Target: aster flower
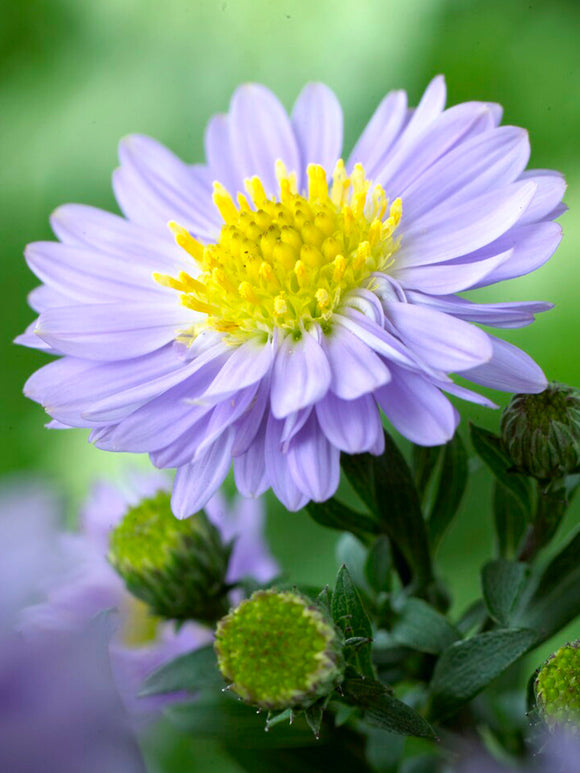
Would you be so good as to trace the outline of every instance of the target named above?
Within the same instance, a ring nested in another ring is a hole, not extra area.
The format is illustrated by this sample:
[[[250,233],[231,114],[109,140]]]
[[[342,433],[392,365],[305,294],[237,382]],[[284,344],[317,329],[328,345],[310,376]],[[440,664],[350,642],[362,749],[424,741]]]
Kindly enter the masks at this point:
[[[441,76],[431,82],[416,109],[409,109],[402,90],[385,96],[345,163],[342,159],[342,114],[335,95],[320,83],[305,87],[289,117],[274,95],[260,85],[244,85],[235,92],[228,115],[216,115],[206,128],[206,164],[189,166],[152,139],[136,135],[122,141],[113,186],[125,218],[75,204],[57,209],[50,222],[59,241],[31,244],[26,251],[27,263],[45,284],[32,293],[31,304],[41,315],[19,341],[62,357],[31,377],[24,390],[53,417],[52,427],[91,427],[90,441],[105,451],[147,452],[157,467],[177,468],[173,499],[174,514],[183,518],[200,509],[220,485],[232,463],[239,492],[256,497],[270,487],[290,511],[331,496],[339,484],[340,454],[383,451],[381,412],[408,439],[422,445],[443,444],[453,436],[459,417],[447,394],[485,405],[494,404],[451,379],[457,373],[475,384],[506,391],[535,394],[547,386],[543,372],[525,353],[476,326],[512,328],[529,324],[549,303],[474,303],[456,294],[532,272],[550,257],[559,243],[564,181],[557,172],[525,169],[530,154],[526,131],[500,124],[500,106],[473,101],[445,109],[445,83]]]
[[[111,674],[107,644],[108,631],[105,619],[96,620],[74,631],[46,630],[34,637],[23,639],[14,629],[23,604],[30,603],[51,578],[66,575],[67,559],[59,540],[57,526],[60,506],[52,491],[39,481],[18,479],[2,484],[0,491],[0,543],[3,547],[0,568],[0,770],[15,773],[41,770],[48,773],[83,770],[87,773],[141,773],[145,768],[125,711]]]
[[[165,699],[136,697],[144,680],[156,668],[180,654],[208,643],[212,638],[209,630],[194,623],[187,623],[176,630],[172,623],[164,623],[150,614],[146,605],[127,591],[124,582],[109,563],[109,535],[131,505],[168,488],[168,479],[159,473],[133,477],[128,493],[103,482],[97,486],[81,514],[79,533],[61,534],[60,547],[66,561],[67,570],[44,584],[47,601],[22,611],[19,627],[29,636],[48,630],[78,630],[104,609],[115,609],[118,614],[117,629],[110,643],[111,665],[121,694],[132,715],[141,720],[154,715]],[[205,509],[209,519],[216,525],[225,541],[236,539],[226,579],[232,583],[249,574],[259,581],[267,581],[277,573],[277,565],[268,552],[261,535],[263,516],[260,501],[239,499],[230,507],[219,492],[207,504]]]

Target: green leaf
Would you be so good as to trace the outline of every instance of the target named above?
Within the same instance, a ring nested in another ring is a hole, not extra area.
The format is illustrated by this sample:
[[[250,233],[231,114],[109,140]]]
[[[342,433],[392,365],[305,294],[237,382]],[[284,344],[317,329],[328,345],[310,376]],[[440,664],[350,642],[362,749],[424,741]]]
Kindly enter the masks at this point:
[[[456,623],[457,628],[463,636],[476,628],[480,627],[486,622],[488,614],[486,606],[482,599],[477,599],[467,608]]]
[[[368,552],[367,558],[364,569],[365,575],[369,586],[377,593],[390,591],[391,582],[392,560],[389,540],[385,535],[380,535],[373,543]]]
[[[541,576],[533,596],[520,616],[519,622],[537,631],[538,643],[549,638],[580,614],[580,527],[571,536],[567,542],[548,564]]]
[[[502,483],[496,479],[493,488],[493,509],[495,529],[499,553],[501,557],[508,559],[514,557],[517,553],[522,538],[525,532],[528,523],[529,513],[524,507],[521,501]]]
[[[459,632],[445,617],[424,601],[417,598],[408,598],[401,610],[391,632],[392,636],[398,643],[419,651],[432,654],[439,654],[460,638]]]
[[[141,697],[176,692],[184,690],[194,692],[206,687],[215,686],[223,687],[224,681],[217,667],[216,657],[212,644],[180,656],[166,663],[149,675],[144,684],[139,694]]]
[[[360,591],[367,593],[370,591],[366,578],[365,571],[365,565],[367,558],[367,550],[355,536],[347,533],[342,535],[337,544],[336,549],[336,554],[338,565],[344,564],[348,569],[351,578]]]
[[[468,476],[468,470],[467,457],[464,445],[458,432],[453,439],[443,447],[443,456],[434,501],[428,517],[428,531],[433,550],[437,546],[458,510],[467,484]]]
[[[416,579],[425,584],[432,578],[432,570],[427,533],[418,495],[411,472],[403,456],[389,434],[385,432],[385,451],[379,458],[370,454],[342,455],[341,460],[344,471],[355,489],[363,501],[375,515],[382,533],[386,534],[397,547],[412,570]]]
[[[343,632],[346,639],[357,637],[372,639],[373,635],[371,623],[362,604],[360,597],[353,583],[347,568],[343,565],[340,569],[337,577],[335,589],[333,593],[331,609],[334,622]],[[370,643],[357,648],[353,651],[352,656],[362,675],[373,679],[375,674],[371,658],[371,650]]]
[[[321,503],[309,502],[305,509],[316,522],[326,527],[342,531],[347,531],[366,541],[370,535],[379,533],[379,527],[376,521],[367,515],[355,511],[339,501],[333,498]]]
[[[416,487],[421,500],[424,498],[430,481],[439,460],[443,446],[436,446],[426,447],[413,444],[412,449],[412,466]]]
[[[499,481],[509,489],[519,502],[527,516],[528,520],[532,517],[532,490],[529,479],[522,475],[511,471],[513,462],[503,449],[500,438],[492,432],[472,424],[470,426],[472,443],[475,450]]]
[[[451,715],[465,703],[474,697],[507,668],[521,657],[535,643],[536,635],[534,631],[527,629],[517,629],[486,632],[452,645],[442,655],[436,665],[431,685],[432,702],[430,716],[439,720]]]
[[[180,729],[193,735],[214,739],[233,747],[256,748],[254,749],[298,747],[313,745],[317,742],[306,722],[299,718],[291,726],[282,722],[266,732],[266,723],[264,714],[257,714],[255,709],[236,700],[219,694],[217,695],[203,695],[190,702],[173,704],[165,709],[166,716]]]
[[[510,623],[516,606],[529,574],[529,568],[525,563],[514,562],[503,559],[499,559],[488,563],[482,568],[482,587],[484,599],[490,616],[501,625],[507,627]]]
[[[397,734],[430,738],[435,739],[436,735],[430,724],[410,706],[393,697],[382,683],[371,679],[360,679],[350,678],[343,681],[342,688],[345,701],[362,709],[365,714],[365,720],[375,725]]]

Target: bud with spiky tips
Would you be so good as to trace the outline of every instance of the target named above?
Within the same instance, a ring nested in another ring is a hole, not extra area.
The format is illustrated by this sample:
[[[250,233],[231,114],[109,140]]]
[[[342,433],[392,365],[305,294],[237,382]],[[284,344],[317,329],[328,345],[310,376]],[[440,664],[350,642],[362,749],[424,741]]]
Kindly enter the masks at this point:
[[[171,510],[169,492],[160,491],[152,497],[129,509],[111,534],[109,545],[109,561],[124,580],[129,591],[149,605],[153,613],[161,617],[178,621],[195,620],[206,623],[215,623],[228,609],[226,576],[231,547],[224,544],[217,529],[202,511],[183,521],[176,519]]]
[[[266,590],[256,592],[220,621],[217,626],[215,645],[220,670],[232,689],[246,702],[257,707],[270,710],[280,710],[288,708],[306,709],[318,700],[330,694],[343,679],[344,665],[341,636],[320,608],[296,592]]]
[[[578,471],[580,464],[580,391],[570,386],[552,383],[541,394],[519,394],[514,396],[502,415],[501,424],[502,442],[518,470],[541,481],[545,481]]]
[[[580,640],[565,645],[552,655],[538,671],[534,685],[536,702],[539,716],[550,729],[560,728],[575,734],[580,734]]]

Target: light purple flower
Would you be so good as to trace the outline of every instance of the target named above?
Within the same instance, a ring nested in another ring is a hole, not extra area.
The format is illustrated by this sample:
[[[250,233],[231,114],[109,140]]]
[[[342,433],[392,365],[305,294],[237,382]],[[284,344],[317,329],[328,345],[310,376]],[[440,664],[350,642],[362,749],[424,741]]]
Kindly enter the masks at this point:
[[[564,773],[580,773],[580,741],[578,737],[558,730],[554,735],[540,737],[536,752],[533,754],[530,762],[521,766],[506,766],[473,749],[466,755],[455,771],[455,773],[511,773]]]
[[[191,622],[176,630],[172,624],[159,622],[148,614],[146,605],[128,592],[123,581],[107,561],[109,534],[130,506],[170,486],[167,477],[160,473],[132,477],[127,493],[105,482],[96,486],[81,515],[79,533],[62,533],[59,546],[66,559],[67,571],[59,573],[52,581],[45,581],[46,601],[24,610],[20,617],[20,628],[30,636],[48,630],[76,630],[85,625],[102,610],[116,609],[117,626],[110,643],[111,664],[118,687],[131,714],[140,719],[155,715],[166,699],[137,697],[145,678],[159,666],[180,654],[206,644],[212,640],[211,631]],[[249,575],[260,581],[268,581],[277,573],[278,567],[266,548],[262,535],[263,513],[260,500],[243,500],[239,498],[230,506],[219,492],[206,505],[206,514],[218,528],[227,542],[236,538],[227,580],[233,582]]]
[[[14,630],[23,604],[31,604],[45,586],[48,580],[66,576],[66,557],[61,550],[58,535],[59,503],[52,491],[39,481],[17,479],[0,487],[0,542],[2,549],[0,564],[0,770],[7,773],[66,773],[76,771],[87,773],[143,773],[145,769],[129,721],[111,675],[107,643],[108,627],[106,619],[94,620],[74,631],[46,631],[25,639]]]
[[[35,373],[24,388],[53,418],[52,426],[89,427],[93,444],[109,451],[148,452],[155,466],[177,468],[172,507],[179,518],[201,509],[233,467],[239,492],[256,497],[270,487],[289,510],[330,497],[338,486],[340,453],[383,452],[381,409],[392,425],[415,444],[440,445],[453,436],[459,417],[447,394],[492,407],[490,401],[452,381],[454,372],[475,384],[511,392],[540,392],[547,386],[543,372],[527,354],[476,326],[511,328],[527,325],[550,303],[473,303],[457,294],[531,272],[548,260],[561,240],[558,218],[565,184],[561,174],[547,170],[525,170],[530,155],[526,131],[501,125],[501,107],[475,101],[444,109],[446,94],[442,76],[429,85],[416,109],[409,109],[404,91],[391,92],[382,101],[343,166],[342,162],[342,113],[335,95],[322,84],[310,84],[301,92],[290,116],[267,88],[249,84],[235,91],[228,114],[213,116],[205,135],[207,164],[188,166],[151,138],[136,135],[123,140],[113,185],[124,218],[82,205],[67,205],[54,212],[51,226],[60,241],[30,244],[26,252],[28,264],[44,283],[29,298],[39,317],[19,341],[62,357]]]

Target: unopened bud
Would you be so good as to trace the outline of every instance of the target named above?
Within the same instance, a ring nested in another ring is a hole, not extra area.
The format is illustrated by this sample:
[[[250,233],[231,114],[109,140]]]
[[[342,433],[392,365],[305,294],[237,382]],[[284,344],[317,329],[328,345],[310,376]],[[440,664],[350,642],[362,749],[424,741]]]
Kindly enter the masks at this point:
[[[171,512],[169,492],[162,491],[130,508],[110,536],[109,561],[124,580],[130,592],[147,603],[155,615],[174,620],[194,620],[211,623],[220,618],[228,609],[226,577],[230,548],[222,542],[219,532],[202,511],[185,520],[178,520]]]
[[[519,394],[514,396],[502,415],[501,424],[502,441],[516,468],[523,473],[544,481],[577,471],[580,465],[580,392],[573,387],[552,383],[541,394]]]

